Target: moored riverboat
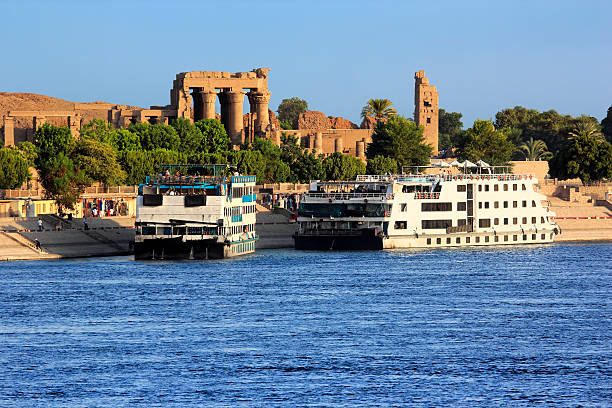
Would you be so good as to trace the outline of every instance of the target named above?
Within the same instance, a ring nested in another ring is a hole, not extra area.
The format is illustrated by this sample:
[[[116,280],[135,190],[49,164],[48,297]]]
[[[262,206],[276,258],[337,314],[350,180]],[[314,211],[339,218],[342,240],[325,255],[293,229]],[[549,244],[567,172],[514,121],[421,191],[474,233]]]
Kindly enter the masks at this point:
[[[537,179],[532,175],[512,174],[507,166],[466,168],[457,174],[442,171],[438,174],[423,174],[430,166],[407,169],[410,174],[390,175],[362,175],[351,181],[312,182],[310,188],[301,201],[298,213],[298,230],[293,236],[296,249],[324,250],[375,250],[399,248],[426,248],[550,243],[560,231],[544,195],[537,192]]]
[[[135,259],[217,259],[238,256],[254,252],[258,237],[255,230],[256,217],[255,198],[253,191],[256,176],[240,175],[227,176],[223,174],[231,166],[223,165],[185,166],[168,166],[167,174],[148,177],[145,183],[139,186],[136,214],[136,234],[134,247]],[[197,168],[213,170],[214,176],[200,176]]]

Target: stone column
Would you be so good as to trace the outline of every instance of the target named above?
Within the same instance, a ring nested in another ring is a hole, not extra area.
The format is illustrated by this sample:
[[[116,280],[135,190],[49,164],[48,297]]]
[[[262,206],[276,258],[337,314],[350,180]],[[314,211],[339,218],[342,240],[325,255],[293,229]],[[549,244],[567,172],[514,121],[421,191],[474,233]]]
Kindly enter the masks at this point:
[[[317,154],[322,154],[323,152],[323,135],[321,132],[317,132],[314,139],[314,148]]]
[[[14,118],[12,117],[4,116],[4,145],[7,146],[12,146],[15,144],[14,141]]]
[[[217,93],[214,91],[206,90],[202,88],[198,88],[193,91],[194,115],[194,122],[203,119],[215,119],[215,105]]]
[[[335,138],[334,143],[334,151],[337,153],[343,153],[343,141],[342,137],[337,137],[339,138]]]
[[[240,90],[241,91],[236,91],[226,92],[227,103],[229,112],[229,120],[226,126],[227,132],[231,140],[233,145],[239,145],[243,142],[242,138],[243,128],[243,107],[244,97],[246,93]]]
[[[276,130],[275,132],[274,130],[274,136],[273,143],[278,146],[281,146],[281,132],[280,130]],[[299,139],[298,142],[299,144]]]
[[[38,128],[42,126],[45,122],[46,124],[46,118],[43,116],[35,116],[33,119],[33,130],[34,132],[38,130]]]
[[[203,119],[216,119],[215,102],[216,104],[217,92],[214,90],[209,90],[207,91],[203,91],[201,95],[202,95],[203,107]]]
[[[256,130],[261,133],[265,132],[267,127],[269,123],[269,115],[268,106],[270,99],[271,92],[263,91],[265,92],[251,92],[247,94],[249,99],[250,106],[250,110],[252,113],[256,113],[257,117]]]
[[[79,135],[80,125],[80,120],[79,116],[75,115],[76,116],[68,116],[68,126],[73,136],[76,137]]]
[[[361,159],[365,158],[365,142],[363,141],[357,141],[356,144],[356,157]]]

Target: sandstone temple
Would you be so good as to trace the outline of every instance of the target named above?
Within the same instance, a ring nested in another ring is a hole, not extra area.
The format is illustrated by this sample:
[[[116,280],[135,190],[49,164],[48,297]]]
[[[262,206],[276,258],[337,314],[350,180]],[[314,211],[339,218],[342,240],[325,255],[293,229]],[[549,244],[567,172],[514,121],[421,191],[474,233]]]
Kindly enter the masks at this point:
[[[118,128],[123,128],[132,123],[144,122],[168,124],[172,119],[183,118],[195,121],[202,119],[217,119],[222,122],[234,146],[253,140],[255,136],[268,138],[280,146],[281,129],[274,112],[269,109],[270,93],[268,86],[268,68],[258,68],[248,72],[191,71],[177,74],[170,90],[170,104],[162,106],[152,106],[148,109],[100,102],[86,103],[74,103],[32,94],[0,94],[2,96],[28,95],[36,100],[28,104],[7,101],[3,106],[0,99],[0,115],[4,144],[8,146],[24,141],[31,141],[36,130],[47,121],[60,126],[68,126],[76,136],[82,125],[94,119],[104,119]],[[364,158],[367,144],[371,142],[371,137],[375,123],[374,118],[366,118],[359,126],[343,118],[327,117],[323,112],[309,111],[300,116],[297,130],[281,130],[296,137],[302,145],[324,155],[338,152]],[[434,147],[434,154],[438,149],[438,94],[435,86],[431,86],[422,70],[415,74],[415,105],[414,120],[423,127],[425,140]],[[249,104],[248,113],[243,115],[245,96]],[[60,102],[41,103],[40,97]],[[220,113],[216,112],[216,101],[220,105]]]

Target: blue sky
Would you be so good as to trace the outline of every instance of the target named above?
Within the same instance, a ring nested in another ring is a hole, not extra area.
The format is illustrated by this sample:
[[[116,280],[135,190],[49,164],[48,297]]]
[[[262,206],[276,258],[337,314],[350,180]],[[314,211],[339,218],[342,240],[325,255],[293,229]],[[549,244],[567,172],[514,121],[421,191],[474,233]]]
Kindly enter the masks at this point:
[[[296,96],[307,100],[309,108],[358,122],[361,109],[369,98],[389,98],[401,115],[412,116],[414,99],[414,72],[423,69],[440,94],[440,108],[463,113],[466,128],[477,118],[490,119],[501,109],[518,105],[541,110],[554,109],[563,114],[587,114],[602,119],[612,102],[612,1],[536,1],[298,1],[265,0],[249,1],[41,1],[17,2],[0,0],[2,11],[2,56],[0,63],[0,91],[38,93],[78,102],[101,101],[145,107],[169,103],[169,90],[176,73],[195,70],[246,71],[259,67],[270,67],[269,84],[272,95],[270,106],[274,111],[282,99]]]

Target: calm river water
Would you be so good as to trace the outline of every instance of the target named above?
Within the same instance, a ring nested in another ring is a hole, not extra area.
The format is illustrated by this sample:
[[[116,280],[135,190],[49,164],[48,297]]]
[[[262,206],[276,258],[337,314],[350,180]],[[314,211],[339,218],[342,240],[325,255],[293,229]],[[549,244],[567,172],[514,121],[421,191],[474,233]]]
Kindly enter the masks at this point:
[[[156,406],[165,407],[214,406],[567,406],[612,406],[612,244],[560,244],[551,246],[453,250],[325,253],[270,250],[228,261],[148,263],[119,258],[0,263],[0,407]]]

